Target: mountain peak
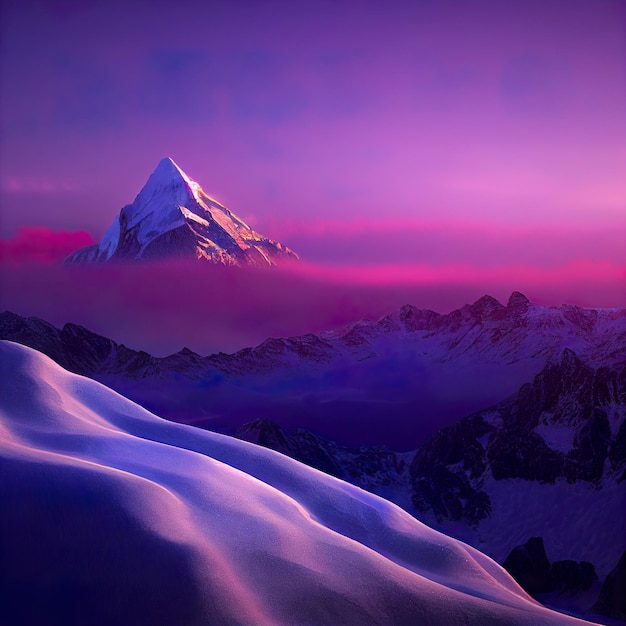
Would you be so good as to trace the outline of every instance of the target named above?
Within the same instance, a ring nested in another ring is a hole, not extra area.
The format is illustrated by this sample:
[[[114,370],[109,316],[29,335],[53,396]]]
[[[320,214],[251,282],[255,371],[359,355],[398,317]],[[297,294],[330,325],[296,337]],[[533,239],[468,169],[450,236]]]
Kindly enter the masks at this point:
[[[169,155],[160,161],[133,202],[123,207],[100,243],[77,251],[67,259],[66,263],[98,263],[111,261],[132,261],[159,260],[168,258],[201,260],[221,265],[275,265],[281,261],[296,260],[300,257],[285,246],[257,233],[226,207],[206,194],[198,183],[191,179]]]
[[[191,181],[191,180],[182,169],[176,163],[170,156],[161,159],[153,173],[154,174],[159,174],[160,177],[173,179],[180,178],[187,182]]]
[[[168,156],[161,159],[154,171],[169,171],[180,174],[185,176],[182,170],[175,162],[171,157]]]
[[[518,291],[513,291],[509,299],[507,304],[507,308],[512,311],[525,312],[530,304],[529,299],[523,294]]]
[[[183,192],[180,204],[184,204],[184,201],[192,198],[198,200],[198,191],[201,189],[199,184],[194,181],[177,165],[171,157],[165,157],[160,161],[155,169],[150,176],[146,184],[137,197],[152,197],[165,191],[179,190]]]
[[[504,308],[502,304],[495,298],[489,295],[484,295],[469,307],[472,312],[479,315],[482,315],[493,312],[493,311]]]

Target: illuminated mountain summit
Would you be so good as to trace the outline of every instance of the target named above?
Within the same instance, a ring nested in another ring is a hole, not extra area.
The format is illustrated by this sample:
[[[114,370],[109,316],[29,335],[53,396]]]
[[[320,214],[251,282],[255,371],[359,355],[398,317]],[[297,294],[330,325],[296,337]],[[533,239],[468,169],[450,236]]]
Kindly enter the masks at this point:
[[[161,260],[172,258],[201,260],[216,264],[240,266],[259,266],[274,265],[286,260],[298,260],[298,255],[285,246],[259,234],[227,208],[206,194],[199,184],[186,175],[172,159],[168,157],[161,160],[131,205],[125,205],[99,243],[80,249],[68,257],[66,263],[93,263]]]

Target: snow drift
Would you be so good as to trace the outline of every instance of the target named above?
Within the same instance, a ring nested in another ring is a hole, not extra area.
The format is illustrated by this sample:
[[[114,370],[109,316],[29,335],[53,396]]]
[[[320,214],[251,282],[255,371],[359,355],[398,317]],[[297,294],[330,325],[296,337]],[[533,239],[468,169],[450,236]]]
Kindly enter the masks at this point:
[[[272,451],[226,437],[160,419],[98,383],[67,372],[43,355],[22,345],[0,342],[0,476],[1,508],[0,619],[3,623],[124,624],[564,624],[578,621],[546,609],[529,598],[501,567],[478,551],[426,527],[393,504]]]

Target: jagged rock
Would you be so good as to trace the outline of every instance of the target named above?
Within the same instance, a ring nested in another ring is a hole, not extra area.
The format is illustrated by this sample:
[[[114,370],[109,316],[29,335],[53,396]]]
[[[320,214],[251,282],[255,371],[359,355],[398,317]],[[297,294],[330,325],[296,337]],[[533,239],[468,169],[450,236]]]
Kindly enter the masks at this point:
[[[450,470],[442,464],[436,464],[412,480],[413,495],[412,502],[416,509],[423,512],[432,511],[439,522],[445,519],[461,520],[472,526],[489,515],[491,511],[491,502],[487,493],[474,489],[465,475]]]
[[[266,418],[260,418],[242,426],[236,431],[235,436],[240,439],[247,441],[290,455],[291,450],[289,444],[285,435],[281,428],[274,422]]]
[[[575,447],[566,457],[564,467],[566,479],[570,482],[574,482],[578,479],[594,482],[599,481],[602,476],[611,436],[610,427],[606,413],[599,409],[595,409],[591,418],[583,423],[575,436],[574,443]]]
[[[301,429],[298,429],[290,442],[290,447],[293,457],[308,465],[333,476],[342,477],[346,474],[346,468],[337,459],[334,445],[329,443],[312,433]]]
[[[590,589],[597,581],[597,577],[593,563],[587,561],[561,560],[550,564],[545,551],[543,537],[532,537],[525,544],[515,547],[506,558],[503,565],[526,591],[531,595],[536,596],[547,593],[556,592],[561,595],[565,594],[574,595]]]
[[[556,451],[552,450],[537,433],[503,429],[490,437],[487,451],[491,472],[496,480],[518,478],[546,483],[553,483],[563,472],[563,455]]]
[[[419,330],[424,330],[429,328],[434,320],[440,317],[440,314],[430,310],[422,310],[410,305],[404,305],[400,310],[399,319],[403,327],[409,332],[415,332]]]
[[[619,620],[626,620],[626,552],[623,553],[616,566],[607,576],[602,586],[598,599],[589,612],[598,613]]]
[[[506,419],[510,428],[531,430],[537,426],[543,412],[550,412],[554,421],[566,422],[575,419],[585,419],[589,416],[593,393],[594,370],[581,362],[573,351],[567,348],[563,352],[559,362],[547,365],[534,379],[532,383],[521,388],[517,400]]]
[[[410,468],[413,492],[412,501],[417,510],[424,512],[432,510],[439,521],[444,519],[463,520],[472,526],[489,515],[491,508],[489,496],[472,485],[470,480],[483,474],[486,464],[485,450],[478,440],[494,429],[481,416],[472,416],[441,430],[417,451]]]
[[[411,475],[417,477],[423,472],[436,463],[450,465],[462,462],[464,471],[469,472],[470,477],[474,478],[482,474],[485,470],[486,460],[485,450],[478,440],[487,434],[493,431],[493,426],[489,425],[481,416],[477,415],[462,420],[450,426],[441,429],[418,450],[411,466]]]
[[[503,319],[506,315],[506,308],[496,299],[486,294],[469,307],[470,312],[480,320],[489,319],[495,319],[493,320]]]
[[[530,595],[535,595],[552,591],[554,587],[550,573],[551,567],[545,551],[543,537],[532,537],[524,544],[513,549],[504,561],[503,566]]]
[[[518,291],[514,291],[509,298],[507,305],[507,309],[511,312],[515,314],[521,314],[525,313],[528,309],[530,302],[526,296]]]
[[[556,592],[575,594],[590,589],[593,584],[597,581],[597,577],[593,563],[585,561],[578,562],[571,560],[562,560],[553,562],[550,570],[551,586]]]

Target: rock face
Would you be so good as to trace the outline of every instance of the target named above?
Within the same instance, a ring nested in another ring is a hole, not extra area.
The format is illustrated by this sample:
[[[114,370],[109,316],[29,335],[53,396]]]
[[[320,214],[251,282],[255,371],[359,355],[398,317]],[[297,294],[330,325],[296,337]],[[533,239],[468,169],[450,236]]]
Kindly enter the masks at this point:
[[[565,349],[559,362],[546,367],[531,384],[525,385],[511,404],[498,409],[501,426],[493,434],[488,443],[487,453],[494,479],[517,478],[552,483],[558,478],[565,478],[570,484],[580,480],[596,483],[601,479],[610,448],[617,443],[617,437],[612,437],[609,413],[613,422],[623,422],[626,399],[626,366],[603,367],[595,370],[583,364],[571,350]],[[623,461],[620,451],[614,451],[612,465],[615,470]]]
[[[535,596],[552,592],[575,594],[590,589],[597,579],[594,567],[590,562],[578,562],[571,560],[554,561],[551,565],[546,554],[542,537],[532,537],[524,544],[513,549],[504,561],[503,566],[529,594]]]
[[[626,593],[623,592],[626,588],[626,552],[624,552],[614,570],[612,570],[606,578],[597,601],[591,610],[602,615],[606,615],[615,619],[626,621]]]
[[[532,537],[524,545],[515,547],[504,561],[504,567],[530,595],[536,595],[543,592],[551,591],[553,587],[550,575],[550,564],[546,555],[542,537]]]
[[[388,488],[406,485],[408,477],[408,466],[403,455],[396,453],[385,446],[364,446],[353,448],[339,445],[303,429],[297,429],[292,433],[286,433],[275,423],[267,419],[258,419],[243,426],[235,433],[236,437],[277,451],[319,470],[375,493],[385,493]]]
[[[485,472],[487,461],[486,451],[479,441],[494,430],[481,416],[475,416],[464,420],[441,430],[417,451],[410,468],[411,483],[413,492],[412,499],[413,504],[418,511],[431,511],[437,519],[461,520],[473,526],[491,513],[491,502],[488,494],[480,489],[476,482]]]
[[[262,266],[273,265],[286,260],[297,260],[298,256],[288,248],[257,233],[227,208],[206,194],[198,183],[189,178],[170,158],[163,158],[133,202],[123,207],[100,243],[78,250],[65,261],[70,264],[147,261],[170,259],[195,259],[223,265],[245,266]]]

